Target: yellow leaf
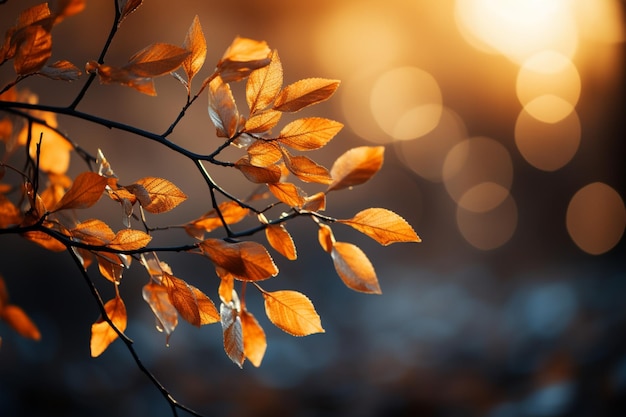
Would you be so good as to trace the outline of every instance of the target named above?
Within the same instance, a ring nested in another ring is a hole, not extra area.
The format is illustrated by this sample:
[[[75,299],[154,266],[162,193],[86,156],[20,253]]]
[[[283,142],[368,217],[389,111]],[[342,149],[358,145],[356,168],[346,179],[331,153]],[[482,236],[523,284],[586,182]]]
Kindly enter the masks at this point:
[[[147,206],[143,206],[144,209],[154,214],[166,212],[174,208],[187,199],[187,196],[175,185],[166,179],[151,177],[146,177],[136,181],[136,184],[143,186],[150,196],[151,202]]]
[[[270,64],[255,70],[250,73],[246,86],[246,99],[250,110],[250,114],[254,114],[264,109],[272,103],[282,87],[283,79],[283,73],[282,66],[277,51],[273,51],[270,56]]]
[[[288,231],[285,228],[283,224],[277,224],[273,225],[268,225],[265,230],[267,241],[277,251],[289,260],[295,260],[297,257],[296,248],[292,238]]]
[[[326,100],[332,96],[340,84],[340,81],[320,78],[309,78],[300,80],[284,88],[277,97],[273,107],[276,110],[287,112],[295,112],[303,108]]]
[[[142,290],[142,297],[150,307],[157,321],[157,330],[166,334],[166,343],[168,343],[170,336],[177,326],[178,320],[178,315],[176,310],[170,301],[167,288],[152,281],[145,285]]]
[[[98,201],[102,195],[107,184],[107,178],[101,176],[95,173],[89,172],[83,172],[77,176],[70,188],[58,204],[54,208],[53,212],[66,209],[78,209],[90,207]]]
[[[192,79],[200,70],[205,62],[207,47],[205,38],[198,16],[196,15],[186,35],[183,45],[184,48],[190,51],[190,55],[184,60],[182,64],[188,80],[190,84]]]
[[[208,109],[210,118],[217,130],[217,135],[221,137],[232,138],[236,134],[239,121],[239,114],[233,94],[229,85],[223,81],[221,77],[217,76],[209,83],[208,94],[208,98],[209,104]]]
[[[381,208],[369,208],[358,213],[350,219],[342,220],[337,221],[348,225],[372,238],[382,245],[387,245],[397,242],[420,242],[421,240],[410,225],[404,218],[389,210]]]
[[[41,334],[37,327],[23,310],[19,306],[8,304],[3,307],[0,311],[0,318],[4,321],[19,334],[23,337],[37,341],[41,339]],[[0,307],[2,307],[1,303]]]
[[[111,248],[126,251],[130,251],[140,249],[148,245],[152,238],[150,235],[138,230],[127,229],[123,229],[118,231],[114,238],[109,243],[107,246]]]
[[[340,156],[333,165],[330,172],[332,178],[332,182],[328,187],[327,191],[336,190],[361,184],[368,181],[382,167],[384,155],[384,147],[380,146],[371,147],[367,146],[352,148]]]
[[[324,331],[321,325],[321,321],[319,316],[315,310],[313,303],[304,295],[296,291],[286,290],[271,292],[262,292],[265,302],[265,310],[267,315],[271,322],[285,332],[294,336],[304,336],[316,333],[323,333]]]
[[[332,247],[331,256],[333,260],[336,271],[344,283],[350,288],[356,291],[367,293],[380,294],[381,290],[377,278],[375,271],[370,261],[360,248],[350,243],[342,242],[335,242]]]
[[[290,183],[279,182],[267,184],[270,191],[277,199],[291,207],[302,207],[305,201],[302,191],[298,187]]]
[[[114,340],[118,338],[117,332],[101,317],[97,322],[92,325],[91,330],[90,350],[92,357],[96,357],[103,353]],[[127,323],[127,317],[125,305],[120,297],[116,296],[104,305],[106,314],[116,328],[122,333],[125,331]]]
[[[343,124],[329,119],[318,117],[310,117],[295,120],[286,125],[281,131],[277,140],[282,144],[297,150],[306,151],[318,149],[326,145],[342,128]]]
[[[253,314],[244,309],[240,314],[243,336],[244,354],[255,367],[259,367],[262,361],[267,345],[265,333]]]
[[[255,242],[245,242],[231,243],[216,239],[208,239],[200,243],[200,246],[205,255],[211,260],[216,267],[219,267],[232,274],[238,279],[246,281],[256,281],[268,279],[278,274],[278,269],[273,260],[263,245]]]

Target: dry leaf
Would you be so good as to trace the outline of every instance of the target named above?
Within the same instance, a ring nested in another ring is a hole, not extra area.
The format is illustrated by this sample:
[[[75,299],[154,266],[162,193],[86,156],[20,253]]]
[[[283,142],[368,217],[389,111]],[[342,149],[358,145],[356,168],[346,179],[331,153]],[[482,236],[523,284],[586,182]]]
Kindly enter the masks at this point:
[[[283,81],[283,73],[282,66],[277,51],[273,51],[270,56],[270,63],[263,67],[255,70],[250,73],[246,86],[246,99],[250,110],[250,114],[254,114],[268,107],[274,100],[280,91]]]
[[[271,52],[266,42],[240,37],[236,37],[227,49],[218,63],[216,73],[226,82],[241,80],[247,76],[256,69],[269,64],[270,60],[269,56]]]
[[[276,142],[272,141],[257,140],[250,145],[247,149],[250,164],[259,167],[266,167],[277,164],[283,158],[283,153],[280,146]]]
[[[219,204],[217,210],[213,209],[194,221],[190,222],[185,225],[185,230],[193,237],[203,239],[204,232],[210,232],[215,229],[223,226],[223,222],[229,225],[237,223],[244,219],[249,212],[248,208],[241,207],[241,205],[234,201],[229,200]]]
[[[240,314],[242,329],[244,352],[245,357],[248,358],[255,367],[259,367],[262,361],[267,345],[265,333],[253,314],[244,309]]]
[[[114,340],[118,338],[117,332],[101,317],[97,322],[92,325],[91,330],[90,350],[92,357],[96,357],[103,353]],[[122,300],[119,295],[109,301],[104,305],[106,314],[117,329],[122,333],[126,330],[127,320],[126,308]]]
[[[352,148],[343,154],[336,160],[331,169],[330,173],[333,180],[326,191],[337,190],[361,184],[372,178],[382,167],[384,155],[384,147],[380,146],[371,147],[367,146]]]
[[[126,229],[122,229],[116,233],[115,237],[106,245],[112,249],[124,251],[131,251],[143,248],[151,241],[152,237],[144,232],[138,230]]]
[[[282,223],[274,225],[268,225],[265,230],[267,240],[270,245],[283,256],[290,260],[294,260],[297,259],[296,247],[291,236]]]
[[[22,76],[32,74],[39,71],[45,64],[52,54],[52,37],[49,29],[37,24],[33,24],[25,27],[16,32],[20,39],[16,41],[17,45],[14,60],[14,69],[17,74]]]
[[[303,79],[285,87],[280,93],[276,99],[273,108],[280,111],[287,112],[295,112],[303,108],[326,100],[332,96],[340,84],[340,81],[320,78]]]
[[[0,311],[0,318],[4,321],[19,334],[23,337],[37,341],[41,339],[41,335],[39,330],[32,320],[29,317],[21,308],[15,305],[7,304]]]
[[[277,183],[280,179],[282,175],[281,169],[277,165],[263,166],[256,166],[251,163],[248,157],[242,157],[235,163],[235,167],[250,181],[254,183]]]
[[[191,55],[191,52],[175,45],[163,43],[154,43],[139,51],[130,58],[128,63],[122,68],[139,77],[152,78],[169,73],[177,69],[187,57]]]
[[[342,128],[343,124],[329,119],[318,117],[310,117],[295,120],[286,125],[281,131],[277,140],[282,144],[291,148],[302,151],[306,151],[318,149],[326,145]]]
[[[54,212],[67,209],[78,209],[90,207],[98,201],[102,195],[107,184],[107,178],[101,176],[95,173],[89,172],[83,172],[77,176],[70,188],[57,205],[52,211]]]
[[[146,211],[155,214],[166,212],[171,210],[187,199],[187,196],[175,185],[166,179],[153,177],[146,177],[136,181],[136,184],[140,185],[147,191],[150,198],[150,204],[142,206]]]
[[[277,125],[280,120],[282,113],[278,111],[272,110],[270,109],[261,111],[255,114],[246,120],[243,131],[247,133],[254,134],[260,134],[268,132]]]
[[[256,281],[268,279],[278,274],[278,269],[273,260],[263,245],[255,242],[245,242],[231,243],[216,239],[208,239],[200,243],[201,250],[213,263],[217,267],[219,267],[232,274],[238,279],[246,281]]]
[[[217,130],[217,135],[221,137],[232,138],[236,134],[239,121],[239,113],[230,87],[221,77],[217,76],[209,83],[208,96],[209,105],[208,109],[210,118]]]
[[[262,292],[265,302],[265,310],[267,315],[271,322],[285,332],[294,336],[304,336],[316,333],[323,333],[324,331],[321,325],[321,321],[319,316],[315,310],[313,303],[304,295],[296,291],[286,290],[271,292]]]
[[[89,219],[80,223],[74,228],[70,230],[71,236],[75,239],[79,240],[86,244],[97,246],[102,246],[107,244],[115,238],[115,234],[107,224],[100,220],[96,219]]]
[[[335,244],[335,238],[331,228],[325,224],[319,223],[318,236],[318,241],[320,245],[326,252],[331,253],[333,249],[333,245]]]
[[[284,158],[285,164],[289,171],[291,172],[302,181],[324,184],[329,184],[332,180],[330,174],[326,168],[316,163],[307,157],[305,156],[292,156],[285,152],[284,153]]]
[[[360,248],[350,243],[342,242],[335,242],[332,247],[331,256],[333,260],[336,271],[344,283],[350,288],[356,291],[375,294],[380,294],[381,290],[377,278],[375,271],[370,261]]]
[[[389,210],[381,208],[369,208],[358,213],[350,219],[344,220],[338,220],[338,222],[348,225],[372,238],[382,245],[387,245],[398,242],[420,242],[421,240],[410,225],[404,218]]]
[[[124,20],[132,13],[142,4],[143,0],[119,0],[118,6],[120,13],[120,18],[118,22],[118,26]]]
[[[169,339],[172,333],[175,329],[178,323],[178,315],[176,310],[170,301],[167,288],[152,281],[145,285],[142,290],[142,297],[150,307],[157,321],[157,330],[166,334],[166,344],[169,343]]]
[[[220,314],[223,333],[223,342],[225,351],[231,360],[241,368],[245,359],[242,325],[238,309],[234,307],[234,302],[227,303],[222,303],[220,307]]]
[[[291,183],[278,182],[267,184],[270,191],[277,199],[291,207],[302,207],[305,201],[304,198],[303,191],[298,188],[298,187]]]
[[[57,61],[51,65],[47,65],[40,69],[37,73],[38,74],[54,80],[69,81],[73,81],[78,79],[81,75],[81,71],[75,66],[71,62],[63,60],[64,61]]]
[[[201,69],[205,61],[207,49],[207,46],[205,38],[198,16],[196,15],[186,35],[183,45],[184,48],[190,51],[190,55],[184,60],[182,65],[187,77],[189,84],[193,78]]]

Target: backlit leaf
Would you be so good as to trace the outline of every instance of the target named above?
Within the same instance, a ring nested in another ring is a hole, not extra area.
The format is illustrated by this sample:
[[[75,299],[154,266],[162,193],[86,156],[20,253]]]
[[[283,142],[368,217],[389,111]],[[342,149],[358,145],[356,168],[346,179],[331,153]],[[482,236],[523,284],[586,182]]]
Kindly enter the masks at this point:
[[[70,188],[57,205],[52,211],[56,211],[68,209],[78,209],[90,207],[98,201],[102,195],[107,184],[107,178],[101,176],[95,173],[89,172],[83,172],[77,176]]]
[[[326,145],[344,126],[340,123],[329,119],[317,117],[310,117],[295,120],[286,125],[281,131],[277,140],[284,145],[297,150],[306,151],[318,149]]]
[[[387,245],[397,242],[420,242],[421,240],[410,225],[404,218],[389,210],[381,208],[369,208],[358,213],[351,219],[337,221],[348,225],[372,238],[382,245]]]
[[[265,166],[258,166],[251,164],[248,157],[242,157],[235,163],[235,167],[250,181],[254,183],[275,183],[279,181],[282,175],[282,173],[279,167],[275,165]]]
[[[105,351],[112,342],[118,338],[118,335],[112,327],[101,316],[100,319],[93,324],[91,328],[91,332],[90,349],[92,357],[96,357]],[[124,332],[126,328],[127,322],[126,308],[122,300],[119,295],[105,303],[105,312],[113,324],[120,332]]]
[[[236,37],[227,49],[220,60],[217,65],[217,72],[220,78],[227,82],[240,80],[246,77],[254,70],[269,64],[270,60],[269,56],[271,51],[265,41],[259,41],[247,38]]]
[[[81,71],[69,61],[57,61],[51,65],[47,65],[40,69],[37,73],[38,74],[54,80],[69,81],[73,81],[78,79],[81,75]]]
[[[116,233],[115,237],[110,242],[107,246],[113,249],[128,251],[136,250],[145,247],[151,241],[152,237],[146,233],[138,230],[126,229],[122,229]]]
[[[291,183],[278,182],[267,184],[270,191],[277,199],[291,207],[301,207],[305,201],[301,191],[298,187]]]
[[[142,4],[143,0],[120,0],[118,4],[120,13],[120,18],[118,24],[121,24],[123,20],[124,20],[132,13]]]
[[[380,294],[381,290],[377,278],[375,271],[370,261],[360,248],[350,243],[342,242],[335,242],[332,247],[331,256],[333,260],[336,271],[344,283],[350,288],[356,291],[367,293]]]
[[[289,170],[291,172],[302,181],[324,184],[329,184],[332,180],[329,171],[324,167],[316,163],[309,158],[301,155],[295,156],[291,156],[286,153],[284,159],[286,166]]]
[[[294,112],[306,107],[326,100],[331,97],[338,87],[341,81],[319,78],[306,78],[298,81],[285,87],[277,97],[273,107],[276,110],[287,112]]]
[[[21,308],[15,305],[9,304],[3,307],[0,311],[0,318],[4,321],[19,334],[23,337],[37,341],[41,339],[41,335],[39,330],[32,320],[29,317]],[[2,307],[1,303],[0,307]]]
[[[132,88],[144,94],[148,95],[155,96],[156,94],[153,78],[147,78],[136,74],[126,68],[120,68],[102,64],[100,64],[94,61],[89,61],[86,66],[86,73],[97,73],[102,84],[118,84]]]
[[[163,43],[154,43],[134,54],[123,68],[141,77],[151,78],[166,74],[173,71],[179,67],[187,57],[191,55],[191,52],[184,48],[179,47],[175,45]]]
[[[195,287],[190,285],[190,287],[196,299],[198,309],[200,316],[200,325],[212,324],[220,321],[220,316],[212,300],[205,294],[201,291]]]
[[[382,166],[384,157],[384,147],[380,146],[361,146],[363,147],[352,148],[340,156],[333,165],[330,172],[333,181],[328,187],[327,191],[337,190],[361,184],[372,178],[379,170]]]
[[[0,228],[5,228],[8,226],[18,224],[21,222],[22,218],[21,212],[15,205],[15,204],[8,199],[3,195],[0,194]]]
[[[107,244],[115,238],[115,234],[107,224],[100,220],[96,219],[89,219],[80,223],[74,228],[70,232],[73,238],[81,241],[87,244],[97,246],[102,246]]]
[[[70,153],[73,149],[72,144],[67,140],[54,128],[57,124],[56,117],[53,113],[45,112],[39,116],[45,120],[48,126],[37,123],[33,124],[30,133],[31,140],[29,151],[31,158],[36,159],[39,145],[39,169],[47,173],[61,174],[65,174],[69,166],[70,160]],[[29,137],[26,126],[19,134],[17,140],[20,145],[26,145]]]
[[[193,232],[195,231],[210,232],[219,227],[223,226],[222,219],[227,224],[234,224],[239,222],[244,219],[249,212],[248,208],[241,207],[241,205],[234,201],[229,200],[223,202],[218,205],[218,210],[213,209],[205,214],[201,217],[187,224],[185,227],[189,234],[195,237],[199,233]],[[222,217],[220,219],[220,212]]]
[[[55,24],[59,23],[59,22],[65,18],[76,14],[84,10],[86,4],[85,0],[61,0],[57,2],[57,6],[55,10]]]
[[[283,155],[279,145],[272,141],[257,140],[248,147],[247,151],[250,163],[255,166],[261,167],[265,167],[276,164],[282,159]]]
[[[199,327],[201,323],[201,319],[196,298],[190,286],[184,281],[172,275],[163,272],[162,281],[163,285],[166,287],[169,299],[171,303],[176,309],[179,314],[188,322],[193,325]]]
[[[244,131],[248,133],[255,134],[263,133],[268,132],[277,125],[280,120],[282,113],[278,111],[273,110],[264,110],[257,113],[252,116],[245,122]]]
[[[67,249],[65,244],[45,233],[40,231],[29,231],[22,234],[24,238],[33,242],[51,251],[58,252],[63,251]]]
[[[323,192],[319,192],[313,195],[305,197],[305,202],[302,207],[305,210],[316,212],[319,211],[324,211],[326,207],[326,194]]]
[[[223,333],[223,342],[225,351],[231,360],[240,367],[242,367],[245,357],[242,325],[238,310],[234,307],[232,301],[230,304],[222,303],[220,307],[220,314]]]
[[[265,333],[253,314],[244,309],[240,314],[243,337],[244,353],[245,355],[255,367],[259,367],[262,361],[267,345]]]
[[[326,252],[331,253],[333,249],[333,245],[335,244],[335,238],[331,228],[325,224],[319,223],[318,236],[318,241],[320,245]]]
[[[283,256],[290,260],[295,260],[297,257],[296,248],[291,236],[282,223],[273,225],[268,225],[265,230],[266,237],[270,245]]]
[[[200,244],[202,251],[206,254],[216,267],[219,267],[232,274],[238,279],[246,281],[257,281],[270,278],[278,274],[278,269],[264,246],[258,243],[247,241],[243,242],[231,243],[216,239],[207,239]]]
[[[96,252],[99,271],[103,277],[114,283],[119,283],[122,277],[125,266],[124,262],[119,257],[124,255],[105,252]]]
[[[187,196],[175,185],[166,179],[153,177],[145,177],[135,182],[144,187],[147,191],[150,197],[151,201],[149,205],[142,207],[146,210],[152,213],[162,213],[171,210],[187,199]]]
[[[265,310],[267,315],[271,322],[285,332],[294,336],[304,336],[316,333],[323,333],[324,331],[321,325],[321,321],[319,316],[315,310],[313,303],[303,294],[296,291],[285,290],[262,293],[265,301]]]
[[[16,50],[14,61],[14,70],[19,75],[27,75],[32,74],[40,70],[45,64],[52,54],[52,37],[49,30],[39,25],[35,24],[23,28],[19,32],[21,38]]]
[[[207,49],[207,46],[205,38],[198,16],[196,15],[186,35],[183,45],[184,48],[191,52],[189,56],[184,60],[182,65],[188,80],[190,83],[193,78],[201,69],[205,61]]]
[[[209,83],[208,96],[209,105],[208,109],[211,120],[217,130],[217,136],[231,138],[236,134],[239,121],[239,113],[230,87],[221,77],[217,76]]]
[[[157,321],[157,330],[166,334],[166,343],[168,343],[170,336],[175,329],[178,323],[178,315],[176,310],[169,299],[167,288],[152,281],[143,287],[142,292],[143,298],[150,307]]]
[[[270,64],[255,70],[250,73],[246,86],[246,99],[250,110],[250,114],[254,114],[268,107],[274,100],[282,87],[283,79],[283,73],[282,66],[277,51],[273,51],[270,56]]]

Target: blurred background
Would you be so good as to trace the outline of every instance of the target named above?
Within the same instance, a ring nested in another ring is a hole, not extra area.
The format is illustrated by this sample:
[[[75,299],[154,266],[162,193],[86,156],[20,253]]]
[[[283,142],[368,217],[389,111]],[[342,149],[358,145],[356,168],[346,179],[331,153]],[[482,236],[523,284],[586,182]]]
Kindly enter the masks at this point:
[[[489,417],[622,416],[626,409],[626,315],[624,113],[625,2],[616,0],[358,0],[302,2],[236,0],[227,2],[149,0],[121,26],[106,63],[122,66],[131,54],[156,41],[181,44],[195,14],[199,16],[209,47],[205,77],[236,35],[263,40],[280,52],[287,84],[309,76],[343,80],[332,100],[299,113],[332,118],[346,126],[330,144],[309,156],[328,167],[348,147],[382,144],[386,147],[385,166],[367,185],[330,196],[326,213],[344,219],[367,207],[386,207],[408,219],[424,242],[383,247],[356,232],[333,226],[337,239],[357,243],[374,263],[383,292],[379,297],[351,292],[337,278],[330,259],[318,246],[315,226],[306,220],[290,225],[300,258],[291,264],[274,253],[281,274],[263,285],[267,289],[296,289],[311,297],[327,333],[295,339],[274,328],[264,316],[260,294],[248,294],[248,308],[256,314],[269,339],[262,367],[238,369],[224,354],[219,324],[200,329],[181,323],[165,347],[165,337],[155,330],[150,310],[140,297],[148,277],[138,264],[125,273],[121,290],[131,316],[128,331],[141,358],[178,400],[209,416],[485,416]],[[0,416],[171,416],[167,403],[136,367],[119,341],[97,359],[89,358],[89,330],[99,311],[67,254],[52,254],[12,236],[0,236],[0,267],[14,302],[25,308],[44,335],[40,343],[23,340],[0,322]],[[165,176],[191,197],[173,212],[153,218],[153,224],[176,224],[199,216],[211,208],[205,187],[191,162],[143,139],[59,117],[59,125],[92,154],[101,148],[118,176],[128,182],[147,176]],[[157,80],[158,97],[148,97],[123,87],[94,85],[78,109],[163,133],[185,102],[185,89],[171,77]],[[88,1],[86,10],[55,27],[53,59],[68,59],[80,67],[98,55],[113,16],[113,1]],[[169,139],[195,151],[209,153],[219,144],[206,112],[206,96],[201,97]],[[216,299],[217,280],[210,265],[198,256],[162,255],[174,272]],[[31,78],[22,85],[38,93],[42,104],[69,104],[83,83],[67,84]],[[20,10],[38,2],[9,0],[0,7],[0,30],[11,27]],[[237,196],[250,190],[237,173],[210,167],[212,174]],[[103,202],[97,215],[122,228],[118,208]],[[186,235],[173,232],[155,243],[188,242]],[[0,69],[2,85],[14,76],[7,64]],[[92,271],[105,296],[113,289]],[[75,157],[70,172],[84,171],[84,164]]]

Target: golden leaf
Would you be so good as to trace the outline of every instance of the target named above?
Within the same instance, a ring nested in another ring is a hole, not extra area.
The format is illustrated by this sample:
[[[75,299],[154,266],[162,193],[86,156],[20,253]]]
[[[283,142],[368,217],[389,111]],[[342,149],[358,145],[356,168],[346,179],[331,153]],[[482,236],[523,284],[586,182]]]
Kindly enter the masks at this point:
[[[264,110],[257,113],[250,117],[245,123],[243,131],[252,134],[256,134],[268,132],[277,125],[280,120],[282,113],[278,111],[273,110]]]
[[[99,271],[103,277],[114,283],[118,284],[122,277],[123,272],[125,268],[125,264],[120,257],[125,255],[103,252],[94,252],[97,256]]]
[[[201,291],[195,287],[190,285],[190,287],[196,299],[198,309],[200,316],[200,325],[212,324],[220,321],[220,316],[212,300],[205,294]]]
[[[191,52],[175,45],[163,43],[154,43],[137,52],[130,58],[128,63],[122,68],[140,77],[152,78],[169,73],[180,67],[184,60],[191,55]]]
[[[244,309],[240,314],[243,337],[244,354],[255,367],[259,367],[262,361],[267,345],[265,333],[253,314]]]
[[[372,147],[368,146],[353,148],[344,153],[336,160],[331,169],[330,173],[333,180],[326,191],[337,190],[361,184],[368,181],[382,167],[384,155],[384,147],[380,146]]]
[[[292,156],[285,152],[284,153],[284,158],[285,164],[289,171],[291,172],[302,181],[324,184],[329,184],[332,180],[330,174],[326,168],[316,163],[307,157],[305,156]]]
[[[256,281],[268,279],[278,274],[278,269],[273,260],[263,245],[255,242],[245,242],[231,243],[216,239],[208,239],[200,243],[201,250],[211,260],[216,267],[219,267],[232,274],[238,279],[246,281]]]
[[[265,302],[265,310],[268,317],[272,323],[282,330],[291,335],[296,336],[304,336],[316,333],[323,333],[324,331],[321,325],[321,321],[319,316],[315,310],[313,303],[303,294],[296,291],[286,290],[271,292],[262,292]]]
[[[91,328],[91,332],[90,349],[92,357],[96,357],[103,353],[114,340],[118,338],[117,332],[101,317],[98,321],[93,324]],[[126,308],[121,298],[118,295],[109,301],[104,305],[106,314],[117,329],[122,333],[126,330],[127,320]]]
[[[33,242],[51,251],[58,252],[63,251],[67,249],[63,243],[49,235],[43,232],[39,231],[30,231],[22,234],[24,238]]]
[[[249,160],[252,165],[260,167],[266,167],[277,163],[283,158],[283,153],[279,145],[275,142],[271,141],[257,140],[250,145],[247,149]]]
[[[40,69],[37,73],[38,74],[54,80],[69,81],[73,81],[78,79],[81,75],[81,71],[75,66],[71,62],[63,60],[64,61],[57,61],[51,65],[47,65]]]
[[[201,319],[196,298],[193,291],[185,281],[167,273],[163,273],[162,278],[162,282],[166,289],[171,304],[175,307],[177,311],[186,321],[195,326],[199,327],[201,323]]]
[[[45,64],[52,54],[52,37],[49,29],[37,24],[33,24],[20,29],[16,34],[19,39],[15,41],[17,46],[14,61],[14,69],[17,74],[22,76],[32,74],[40,70]]]
[[[107,224],[100,220],[96,219],[89,219],[80,223],[74,228],[70,230],[71,236],[75,239],[79,240],[86,244],[97,246],[102,246],[107,244],[115,238],[115,234]]]
[[[404,218],[389,210],[382,208],[369,208],[358,213],[350,219],[342,220],[337,221],[348,225],[372,238],[382,245],[387,245],[397,242],[421,242],[421,240],[410,225]]]
[[[217,130],[217,135],[221,137],[232,138],[236,134],[239,121],[239,114],[233,94],[229,85],[223,81],[221,77],[217,76],[209,83],[208,96],[209,105],[208,108],[210,118]]]
[[[267,240],[270,245],[283,256],[290,260],[294,260],[297,259],[296,247],[291,236],[282,223],[274,225],[268,225],[265,230]]]
[[[154,214],[166,212],[174,208],[187,199],[187,196],[175,185],[166,179],[153,177],[146,177],[136,181],[136,184],[143,186],[148,193],[151,200],[149,204],[142,207],[147,211]]]
[[[267,184],[270,191],[277,199],[291,207],[302,207],[305,201],[301,191],[298,187],[291,183],[278,182]]]
[[[193,78],[201,69],[205,61],[207,49],[207,46],[205,38],[198,16],[196,15],[186,35],[183,45],[184,48],[190,51],[190,55],[184,60],[182,65],[187,77],[190,84]]]
[[[77,176],[72,185],[58,204],[54,208],[53,212],[66,209],[78,209],[90,207],[98,201],[102,195],[107,184],[107,178],[101,176],[95,173],[89,172],[83,172]]]
[[[356,291],[367,293],[380,294],[381,290],[377,278],[375,271],[370,261],[360,248],[350,243],[342,242],[335,242],[332,247],[331,256],[333,260],[336,271],[344,283],[350,288]]]
[[[340,81],[320,78],[310,78],[297,81],[285,87],[280,93],[276,99],[273,108],[280,111],[287,112],[295,112],[309,106],[326,100],[332,96],[340,84]]]
[[[319,192],[313,195],[305,197],[305,204],[301,207],[305,210],[312,211],[316,212],[325,210],[326,204],[326,194],[323,192]]]
[[[128,251],[136,250],[145,247],[151,241],[152,237],[146,233],[138,230],[126,229],[122,229],[116,233],[114,238],[109,242],[107,246],[113,249]]]
[[[318,231],[318,240],[321,246],[326,252],[331,253],[335,242],[335,238],[331,228],[328,225],[320,223]]]
[[[185,230],[193,237],[202,236],[204,232],[210,232],[219,227],[223,226],[222,219],[227,224],[234,224],[239,222],[245,218],[250,209],[242,207],[237,202],[228,200],[219,204],[217,210],[214,209],[208,212],[199,218],[190,222],[185,225]]]
[[[280,179],[282,175],[281,169],[277,165],[261,166],[252,165],[248,157],[242,157],[235,163],[235,167],[250,181],[254,183],[277,183]]]
[[[241,80],[247,76],[256,69],[269,64],[270,60],[269,56],[271,52],[266,42],[254,40],[248,38],[236,37],[227,49],[218,63],[216,73],[226,82]]]
[[[132,13],[142,4],[143,0],[120,0],[118,4],[119,9],[120,13],[120,17],[118,25],[124,20]]]
[[[281,131],[277,140],[282,144],[291,148],[302,151],[307,151],[321,148],[327,144],[342,128],[343,124],[329,119],[318,117],[310,117],[295,120],[286,125]]]
[[[136,74],[126,68],[120,68],[97,63],[96,61],[89,61],[86,65],[86,73],[97,73],[102,84],[118,84],[132,88],[144,94],[148,95],[155,96],[156,94],[153,78],[147,78]]]
[[[250,110],[250,114],[255,114],[269,106],[274,100],[278,94],[282,86],[283,80],[283,73],[282,66],[277,51],[273,51],[270,56],[270,63],[267,65],[255,70],[250,73],[246,86],[246,99]]]
[[[166,333],[166,343],[168,343],[170,336],[175,329],[178,323],[178,315],[176,309],[170,302],[168,292],[165,286],[156,283],[152,281],[145,285],[142,290],[142,297],[150,307],[157,321],[157,330]]]

